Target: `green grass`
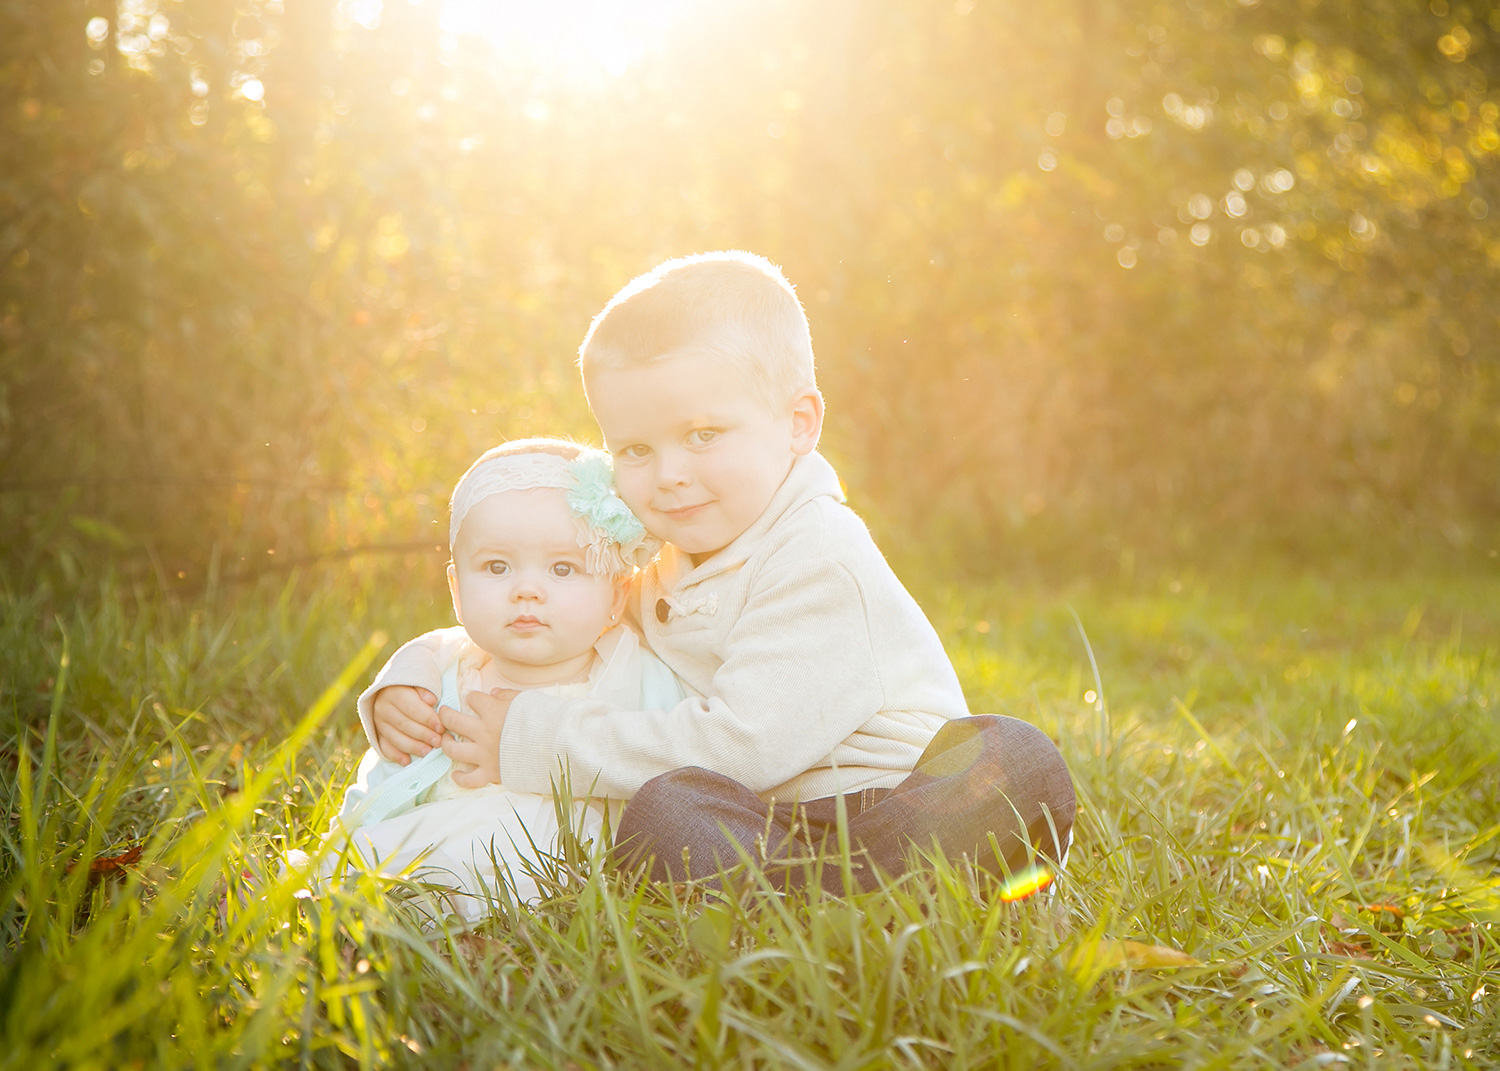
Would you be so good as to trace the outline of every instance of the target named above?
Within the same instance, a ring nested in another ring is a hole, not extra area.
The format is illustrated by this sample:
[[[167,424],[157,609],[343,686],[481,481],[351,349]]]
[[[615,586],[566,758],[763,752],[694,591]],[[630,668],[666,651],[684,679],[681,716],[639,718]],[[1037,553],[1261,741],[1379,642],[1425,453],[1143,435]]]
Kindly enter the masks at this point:
[[[0,849],[0,986],[4,1067],[787,1067],[791,1068],[1482,1067],[1500,1064],[1500,577],[1426,572],[1334,581],[1280,572],[1168,576],[1059,588],[1007,585],[926,588],[922,598],[949,644],[974,708],[1033,719],[1060,741],[1080,787],[1079,841],[1056,894],[1006,905],[990,882],[941,863],[852,901],[784,899],[755,886],[736,896],[607,882],[579,858],[557,863],[558,893],[533,911],[512,911],[469,934],[425,931],[413,891],[365,877],[314,896],[280,876],[279,852],[315,844],[362,743],[346,692],[397,637],[446,621],[436,590],[392,598],[368,576],[207,595],[188,605],[108,585],[86,595],[6,594],[0,624],[0,679],[8,728],[0,745],[0,788],[10,814]],[[1163,970],[1110,958],[1117,939],[1178,948],[1203,965]],[[138,846],[140,858],[116,868],[106,860]]]

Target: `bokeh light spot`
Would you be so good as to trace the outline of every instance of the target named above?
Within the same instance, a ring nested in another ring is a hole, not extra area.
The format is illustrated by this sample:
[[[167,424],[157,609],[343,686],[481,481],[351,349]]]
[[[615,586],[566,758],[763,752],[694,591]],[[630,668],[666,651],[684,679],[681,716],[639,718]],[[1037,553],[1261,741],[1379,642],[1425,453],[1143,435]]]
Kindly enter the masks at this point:
[[[1053,884],[1055,877],[1050,869],[1041,865],[1032,865],[1013,874],[1004,881],[999,894],[1002,902],[1010,903],[1025,899],[1047,888]]]

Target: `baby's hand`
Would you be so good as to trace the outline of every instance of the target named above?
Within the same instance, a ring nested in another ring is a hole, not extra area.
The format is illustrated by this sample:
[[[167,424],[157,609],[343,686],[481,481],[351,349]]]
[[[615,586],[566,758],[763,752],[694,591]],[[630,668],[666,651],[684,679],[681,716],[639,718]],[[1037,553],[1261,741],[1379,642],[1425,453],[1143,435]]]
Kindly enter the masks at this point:
[[[435,709],[439,699],[427,689],[393,685],[381,689],[374,697],[372,715],[377,750],[386,759],[404,766],[408,764],[412,756],[424,756],[440,743],[442,727]]]
[[[451,733],[463,739],[454,739],[453,735],[444,736],[441,743],[444,751],[456,766],[473,766],[472,770],[455,770],[451,776],[455,784],[465,788],[477,788],[500,781],[499,758],[499,744],[510,703],[519,692],[497,688],[492,693],[470,692],[467,698],[472,714],[444,707],[439,712],[443,726]]]

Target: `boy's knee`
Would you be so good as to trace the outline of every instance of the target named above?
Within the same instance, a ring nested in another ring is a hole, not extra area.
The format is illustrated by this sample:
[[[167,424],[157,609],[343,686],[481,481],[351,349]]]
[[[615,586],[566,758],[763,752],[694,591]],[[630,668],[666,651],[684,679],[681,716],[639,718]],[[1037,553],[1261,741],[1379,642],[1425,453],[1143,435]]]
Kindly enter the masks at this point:
[[[977,715],[946,722],[934,736],[917,764],[918,769],[936,776],[951,776],[972,771],[989,777],[999,770],[1049,773],[1066,778],[1071,789],[1071,780],[1064,761],[1055,744],[1036,726],[1016,718],[998,715]]]
[[[1016,793],[1035,803],[1038,812],[1025,816],[1032,842],[1054,859],[1060,859],[1070,841],[1070,832],[1076,816],[1077,805],[1074,784],[1066,763],[1054,742],[1036,726],[1018,719],[1001,716],[987,716],[993,725],[988,731],[994,734],[994,744],[1005,756],[1006,782],[1015,787]]]
[[[735,783],[731,779],[702,767],[685,767],[666,772],[648,780],[626,804],[615,833],[615,865],[620,868],[632,868],[653,859],[652,876],[658,880],[681,880],[685,875],[676,873],[674,864],[684,846],[689,846],[701,839],[701,829],[709,819],[705,801],[721,795]]]
[[[707,795],[721,793],[725,783],[733,784],[731,779],[702,767],[692,766],[672,770],[649,779],[626,804],[625,818],[635,815],[637,821],[649,821],[658,828],[693,811],[693,801]]]
[[[627,803],[620,821],[618,834],[621,838],[631,832],[648,829],[654,832],[659,830],[683,809],[683,801],[688,791],[684,782],[692,780],[689,776],[693,768],[670,771],[648,780]]]
[[[997,788],[1027,830],[1027,838],[1052,858],[1059,858],[1066,847],[1077,808],[1074,785],[1065,761],[1054,742],[1035,725],[1009,716],[981,715],[949,722],[937,734],[923,757],[922,769],[936,773],[964,773],[975,782]]]

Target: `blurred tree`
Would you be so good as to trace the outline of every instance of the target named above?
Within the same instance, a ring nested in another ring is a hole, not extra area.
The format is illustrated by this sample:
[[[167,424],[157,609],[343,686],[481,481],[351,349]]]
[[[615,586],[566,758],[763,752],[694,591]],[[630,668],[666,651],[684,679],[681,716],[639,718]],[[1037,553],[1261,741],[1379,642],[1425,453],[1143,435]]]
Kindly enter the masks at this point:
[[[827,446],[882,527],[986,560],[1004,546],[1181,547],[1196,540],[1340,531],[1342,538],[1436,529],[1458,544],[1492,538],[1500,500],[1495,203],[1499,7],[1410,0],[1146,0],[773,2],[678,6],[669,29],[612,69],[525,48],[522,8],[491,5],[518,28],[499,42],[455,27],[451,3],[356,0],[132,0],[30,4],[0,7],[0,528],[10,568],[72,567],[105,550],[192,577],[217,553],[234,566],[369,542],[437,542],[447,486],[473,453],[499,436],[591,432],[570,359],[592,313],[630,276],[669,255],[738,244],[782,262],[808,306],[831,416]]]

